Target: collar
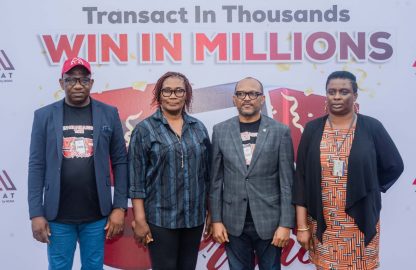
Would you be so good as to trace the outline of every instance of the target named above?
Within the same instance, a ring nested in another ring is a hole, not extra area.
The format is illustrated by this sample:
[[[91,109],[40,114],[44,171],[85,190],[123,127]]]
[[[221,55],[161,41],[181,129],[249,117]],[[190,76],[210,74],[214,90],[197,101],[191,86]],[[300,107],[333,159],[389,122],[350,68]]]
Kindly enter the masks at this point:
[[[152,118],[163,123],[163,124],[168,125],[167,119],[164,116],[162,112],[160,106],[154,114],[153,114]],[[189,124],[196,123],[197,121],[197,120],[189,115],[185,112],[182,113],[182,114],[184,121],[184,123]]]

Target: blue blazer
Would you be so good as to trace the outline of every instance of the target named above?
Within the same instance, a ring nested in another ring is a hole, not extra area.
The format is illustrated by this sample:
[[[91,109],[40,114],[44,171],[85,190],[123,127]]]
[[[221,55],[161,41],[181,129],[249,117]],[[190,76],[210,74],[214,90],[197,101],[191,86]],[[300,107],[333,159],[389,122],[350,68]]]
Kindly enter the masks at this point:
[[[63,133],[63,113],[64,99],[46,106],[35,111],[31,136],[28,179],[28,201],[30,218],[42,216],[49,220],[54,220],[58,214],[59,204],[61,176]],[[93,126],[93,141],[95,173],[100,210],[103,216],[108,216],[113,208],[127,208],[127,159],[126,148],[120,119],[116,108],[95,100],[91,98]],[[110,159],[114,178],[114,203],[112,203],[110,175]]]

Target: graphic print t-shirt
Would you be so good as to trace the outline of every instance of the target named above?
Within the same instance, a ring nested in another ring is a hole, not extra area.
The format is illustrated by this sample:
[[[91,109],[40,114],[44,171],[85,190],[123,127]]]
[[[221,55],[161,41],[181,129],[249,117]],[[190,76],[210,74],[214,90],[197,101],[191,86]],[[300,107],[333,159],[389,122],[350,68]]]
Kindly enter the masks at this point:
[[[93,130],[91,104],[84,107],[72,107],[66,104],[64,106],[63,143],[62,152],[63,158],[62,162],[61,175],[60,201],[58,215],[56,221],[64,223],[80,223],[94,221],[102,218],[100,211],[95,176],[93,154]]]
[[[251,162],[252,156],[254,152],[257,136],[260,124],[261,119],[257,120],[257,121],[249,123],[244,123],[240,122],[240,134],[243,146],[244,155],[247,167],[249,166]]]
[[[240,122],[240,134],[243,146],[244,155],[247,167],[250,165],[254,151],[261,119],[258,120],[250,123],[244,123]],[[247,204],[246,221],[252,222],[252,218],[250,209],[249,204]]]

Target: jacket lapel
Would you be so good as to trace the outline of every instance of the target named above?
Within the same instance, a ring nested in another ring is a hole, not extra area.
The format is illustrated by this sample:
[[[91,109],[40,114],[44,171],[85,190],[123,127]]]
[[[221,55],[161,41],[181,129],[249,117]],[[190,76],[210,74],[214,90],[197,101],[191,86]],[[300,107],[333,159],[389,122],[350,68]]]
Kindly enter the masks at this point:
[[[269,134],[269,130],[267,120],[265,117],[262,117],[259,128],[254,151],[249,168],[248,169],[248,173],[250,173],[261,153],[268,135]]]
[[[98,103],[96,102],[91,98],[92,107],[92,111],[93,131],[93,140],[94,158],[95,156],[96,150],[98,143],[99,136],[101,131],[101,127],[102,117],[101,109]]]
[[[239,118],[238,117],[234,117],[231,123],[231,126],[229,130],[230,136],[233,143],[236,149],[236,151],[239,161],[244,172],[246,172],[247,168],[243,151],[242,141],[241,138],[239,122]]]
[[[64,100],[61,102],[59,102],[55,104],[53,114],[53,119],[56,136],[57,150],[59,160],[59,164],[62,160],[62,156],[63,136],[63,117],[64,111],[63,113]]]

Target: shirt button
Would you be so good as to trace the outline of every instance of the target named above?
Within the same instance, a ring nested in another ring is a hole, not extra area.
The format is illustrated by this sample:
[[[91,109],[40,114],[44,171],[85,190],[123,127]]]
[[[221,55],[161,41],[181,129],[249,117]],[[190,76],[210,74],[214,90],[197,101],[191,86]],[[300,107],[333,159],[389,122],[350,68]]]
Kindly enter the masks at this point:
[[[246,178],[245,181],[248,181],[248,178]]]
[[[243,198],[243,201],[247,201],[247,198]]]

